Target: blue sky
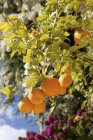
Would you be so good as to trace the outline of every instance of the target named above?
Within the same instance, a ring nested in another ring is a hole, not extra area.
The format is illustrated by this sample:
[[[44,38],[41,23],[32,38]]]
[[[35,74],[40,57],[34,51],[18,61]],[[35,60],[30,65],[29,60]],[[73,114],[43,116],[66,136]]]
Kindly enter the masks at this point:
[[[19,112],[17,112],[17,104],[12,104],[11,106],[7,106],[9,107],[5,110],[2,110],[2,106],[0,109],[0,140],[17,140],[19,136],[25,136],[26,134],[26,130],[31,131],[35,131],[37,132],[39,128],[38,129],[38,124],[36,123],[35,118],[34,116],[30,115],[26,118],[25,118],[24,114],[23,114]],[[8,132],[9,130],[9,134]],[[11,139],[10,137],[11,135]]]
[[[34,116],[31,114],[30,113],[28,117],[23,116],[25,115],[21,113],[18,110],[17,105],[20,99],[21,95],[19,94],[20,95],[15,95],[15,99],[13,103],[12,104],[8,106],[6,110],[3,107],[3,103],[5,100],[5,96],[1,94],[0,95],[0,140],[18,140],[19,135],[20,136],[23,136],[23,138],[26,134],[27,129],[29,131],[36,131],[36,133],[39,129],[37,122],[36,124],[35,116]],[[3,65],[0,65],[0,69],[1,71],[3,67],[1,66]]]

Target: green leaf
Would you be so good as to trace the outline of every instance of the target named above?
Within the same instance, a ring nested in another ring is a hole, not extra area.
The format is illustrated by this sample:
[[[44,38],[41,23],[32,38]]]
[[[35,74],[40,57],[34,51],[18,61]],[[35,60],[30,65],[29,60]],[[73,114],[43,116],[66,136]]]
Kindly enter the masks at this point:
[[[10,94],[11,92],[11,91],[6,85],[1,91],[2,94]]]
[[[16,79],[17,85],[22,86],[22,84],[20,80],[18,79],[19,75],[19,71],[18,68],[15,75]]]
[[[27,80],[24,80],[25,85],[26,83],[26,87],[31,88],[32,86],[32,80],[30,79],[26,79]]]
[[[31,48],[30,50],[29,48],[27,51],[27,56],[31,56],[32,52]]]
[[[35,19],[38,21],[40,21],[44,20],[49,16],[47,14],[43,14]]]
[[[9,22],[12,22],[10,23],[16,26],[20,24],[20,21],[17,16],[11,15],[8,16]]]
[[[49,4],[54,4],[58,1],[56,0],[49,0],[48,3]]]
[[[93,3],[93,0],[87,0],[86,3],[86,4],[90,4]]]
[[[40,38],[40,40],[45,40],[49,38],[49,34],[43,34]]]
[[[13,50],[11,53],[10,57],[12,58],[17,52],[17,50]]]
[[[84,48],[84,46],[74,46],[70,48],[69,51],[71,53],[72,53],[78,50],[79,49]]]
[[[24,56],[23,59],[24,64],[25,63],[30,62],[31,59],[30,56]]]
[[[9,20],[13,21],[14,20],[18,20],[18,17],[14,15],[10,15],[8,16]]]
[[[93,38],[92,38],[89,43],[91,48],[93,49]]]
[[[87,101],[85,101],[87,100],[83,101],[81,105],[81,109],[84,109],[86,106]]]
[[[73,19],[69,22],[74,26],[78,26],[79,24],[76,19]]]
[[[84,57],[93,61],[93,54],[88,54],[90,55],[85,54],[87,55],[84,55]]]
[[[12,26],[11,26],[6,22],[0,22],[0,30],[4,32],[7,32],[12,30]]]
[[[24,49],[25,48],[27,47],[26,43],[25,43],[21,41],[20,41],[18,45],[19,47]]]
[[[4,40],[8,42],[12,40],[12,39],[16,37],[16,34],[14,33],[10,34],[9,34],[4,37]]]
[[[66,37],[70,35],[68,32],[65,32],[64,34]]]

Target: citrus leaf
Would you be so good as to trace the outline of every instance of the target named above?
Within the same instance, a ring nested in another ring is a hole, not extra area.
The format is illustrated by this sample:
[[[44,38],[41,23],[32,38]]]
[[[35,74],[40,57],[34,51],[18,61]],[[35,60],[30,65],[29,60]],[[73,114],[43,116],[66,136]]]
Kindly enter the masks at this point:
[[[86,105],[87,101],[85,101],[87,100],[83,101],[81,105],[81,109],[84,109]]]
[[[11,91],[7,86],[5,87],[1,90],[2,95],[3,94],[10,94],[11,92]]]
[[[58,1],[54,0],[50,0],[49,2],[48,0],[48,4],[54,4]]]
[[[31,48],[30,50],[29,48],[27,51],[27,56],[30,56],[32,52]]]
[[[66,37],[70,35],[68,32],[65,32],[64,34]]]
[[[25,63],[30,62],[31,59],[30,56],[24,56],[23,59],[24,64]]]
[[[91,39],[89,43],[91,48],[93,49],[93,39]]]
[[[49,38],[49,34],[43,34],[40,38],[40,40],[45,40]]]
[[[0,30],[4,32],[6,32],[12,30],[12,26],[11,26],[6,22],[0,22]]]
[[[21,41],[20,41],[18,45],[19,47],[24,49],[25,48],[27,47],[26,43],[25,43]]]
[[[15,54],[16,54],[17,50],[13,50],[11,53],[10,57],[12,58]]]
[[[44,20],[49,16],[47,14],[43,14],[35,19],[38,21],[40,21]]]

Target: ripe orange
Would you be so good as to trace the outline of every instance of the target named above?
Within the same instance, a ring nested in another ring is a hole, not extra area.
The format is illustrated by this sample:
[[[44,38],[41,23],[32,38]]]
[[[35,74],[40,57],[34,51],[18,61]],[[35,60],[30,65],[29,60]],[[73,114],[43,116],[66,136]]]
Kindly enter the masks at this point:
[[[36,105],[41,104],[44,100],[45,96],[43,91],[42,90],[38,88],[35,88],[31,91],[33,92],[28,94],[28,99],[29,99],[31,103]]]
[[[67,74],[63,74],[59,79],[59,82],[62,87],[68,87],[72,84],[72,80],[71,76]]]
[[[19,102],[18,107],[19,111],[23,113],[27,113],[31,112],[33,108],[33,104],[31,104],[31,103],[27,97],[24,98]]]
[[[44,112],[46,107],[45,102],[42,102],[42,103],[38,105],[34,105],[33,107],[33,111],[31,112],[38,114]]]
[[[49,96],[53,96],[57,95],[60,89],[60,84],[57,78],[48,78],[44,79],[44,81],[42,83],[41,87],[45,94],[45,95]]]
[[[60,95],[64,95],[66,92],[66,87],[60,87],[59,94]]]
[[[89,36],[91,36],[91,33],[89,31],[85,30],[79,30],[81,29],[77,30],[76,30],[74,34],[74,39],[76,44],[79,44],[82,39],[88,35]]]

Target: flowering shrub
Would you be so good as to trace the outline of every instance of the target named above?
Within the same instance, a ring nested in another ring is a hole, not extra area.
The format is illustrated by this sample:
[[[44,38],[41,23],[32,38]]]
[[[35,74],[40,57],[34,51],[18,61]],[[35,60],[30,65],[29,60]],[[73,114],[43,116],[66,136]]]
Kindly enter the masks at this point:
[[[27,132],[27,137],[25,138],[20,138],[20,140],[22,139],[23,140],[31,140],[29,139],[34,140],[69,140],[67,139],[72,140],[83,140],[85,137],[85,140],[92,140],[93,138],[93,125],[92,127],[93,119],[93,115],[92,111],[91,111],[87,109],[82,109],[84,110],[78,110],[74,116],[64,116],[66,117],[55,115],[57,114],[54,114],[50,116],[49,115],[48,121],[47,119],[44,123],[44,128],[45,130],[40,133],[42,134],[40,134],[33,132]]]

